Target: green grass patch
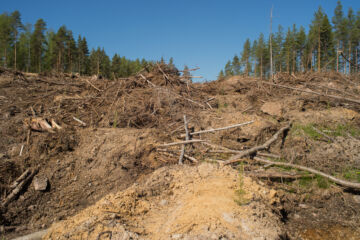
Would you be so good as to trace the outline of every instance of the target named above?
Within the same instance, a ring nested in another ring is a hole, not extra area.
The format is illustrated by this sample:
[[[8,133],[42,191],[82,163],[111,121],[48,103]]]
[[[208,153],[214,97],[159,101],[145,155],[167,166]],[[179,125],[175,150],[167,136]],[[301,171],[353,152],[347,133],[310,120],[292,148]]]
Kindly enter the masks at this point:
[[[312,123],[304,125],[300,124],[294,124],[293,129],[292,127],[291,133],[296,136],[306,135],[312,139],[317,140],[324,139],[324,137],[315,130],[314,127],[318,129],[325,134],[329,136],[335,137],[340,136],[344,137],[348,137],[348,133],[349,134],[354,137],[359,137],[360,135],[360,128],[354,125],[349,123],[347,124],[340,124],[328,126],[329,125],[316,125]]]
[[[347,170],[343,172],[342,176],[347,180],[351,181],[355,181],[359,183],[360,183],[360,169],[352,168],[354,169],[347,169]]]

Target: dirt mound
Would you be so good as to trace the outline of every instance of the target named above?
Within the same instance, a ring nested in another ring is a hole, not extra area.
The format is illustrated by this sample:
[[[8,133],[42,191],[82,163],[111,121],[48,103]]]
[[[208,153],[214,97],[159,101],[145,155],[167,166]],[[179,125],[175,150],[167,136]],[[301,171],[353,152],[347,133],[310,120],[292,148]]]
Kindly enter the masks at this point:
[[[177,166],[162,168],[157,170],[146,178],[123,191],[106,196],[94,205],[84,210],[70,219],[53,225],[46,235],[44,239],[95,239],[104,234],[113,238],[140,239],[279,239],[282,233],[279,216],[275,215],[272,210],[272,205],[278,201],[275,190],[270,190],[259,185],[230,168],[219,168],[214,165],[202,164],[196,167]],[[70,230],[68,226],[72,226]]]

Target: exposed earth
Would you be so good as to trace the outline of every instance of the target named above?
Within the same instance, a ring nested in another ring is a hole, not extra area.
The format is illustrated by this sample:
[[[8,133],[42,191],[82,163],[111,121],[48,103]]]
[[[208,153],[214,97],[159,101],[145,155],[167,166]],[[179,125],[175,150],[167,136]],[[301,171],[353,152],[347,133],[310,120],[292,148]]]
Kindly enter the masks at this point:
[[[110,80],[72,75],[42,75],[0,70],[0,199],[2,203],[0,215],[0,236],[5,240],[39,231],[44,239],[360,239],[360,190],[340,185],[318,175],[288,167],[265,165],[255,161],[255,157],[305,166],[349,182],[360,183],[360,103],[360,76],[350,77],[335,73],[278,74],[274,83],[305,91],[299,91],[266,84],[258,79],[239,76],[203,84],[186,82],[176,69],[163,65],[127,79]],[[160,146],[166,143],[184,141],[184,115],[186,115],[190,132],[220,128],[251,121],[248,125],[193,136],[193,139],[206,140],[185,146],[184,164],[178,164],[182,144],[168,147]],[[291,122],[291,129],[282,135],[267,149],[244,157],[241,162],[224,166],[223,162],[231,158],[236,151],[243,151],[262,144],[272,137],[279,129]],[[17,194],[5,204],[16,188],[11,186],[26,170],[31,171]]]

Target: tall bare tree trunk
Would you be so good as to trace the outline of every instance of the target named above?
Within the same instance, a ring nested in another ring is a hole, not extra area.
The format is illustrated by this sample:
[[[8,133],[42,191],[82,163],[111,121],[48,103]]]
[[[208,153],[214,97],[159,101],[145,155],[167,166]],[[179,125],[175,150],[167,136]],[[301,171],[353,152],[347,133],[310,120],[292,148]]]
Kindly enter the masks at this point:
[[[14,69],[16,72],[17,68],[17,42],[16,44],[17,34],[15,30],[15,38],[14,53],[15,57],[14,62]]]
[[[6,69],[7,65],[7,50],[5,45],[4,54],[5,59],[4,60],[4,64],[3,64]]]
[[[339,72],[339,51],[340,43],[338,39],[337,50],[337,56],[336,65],[337,63],[336,67],[336,71]]]
[[[263,77],[263,58],[261,55],[260,62],[260,78],[262,81]]]
[[[349,41],[349,47],[348,52],[349,58],[348,56],[349,62],[349,66],[348,70],[349,72],[349,76],[351,73],[351,41]]]
[[[318,43],[318,72],[321,72],[321,43],[320,32],[320,28],[319,26],[319,30]]]

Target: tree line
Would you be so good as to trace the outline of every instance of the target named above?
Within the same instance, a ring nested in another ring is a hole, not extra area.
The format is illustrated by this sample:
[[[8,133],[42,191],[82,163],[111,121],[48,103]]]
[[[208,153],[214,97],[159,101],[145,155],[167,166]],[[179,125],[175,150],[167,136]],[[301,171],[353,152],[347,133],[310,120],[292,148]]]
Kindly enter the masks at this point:
[[[63,25],[56,32],[47,28],[46,23],[43,19],[38,19],[34,25],[30,24],[23,24],[21,20],[21,15],[19,11],[15,11],[11,13],[4,13],[0,15],[0,66],[16,70],[37,73],[54,71],[60,73],[72,73],[76,72],[82,75],[92,75],[97,74],[108,78],[121,77],[127,77],[137,72],[152,62],[141,59],[131,60],[117,54],[110,59],[103,48],[89,50],[87,41],[85,37],[80,35],[75,39],[72,32]]]
[[[220,70],[219,78],[223,78],[226,76],[238,75],[243,74],[249,76],[264,78],[269,78],[271,74],[270,57],[272,55],[273,65],[273,72],[286,72],[290,74],[296,72],[315,71],[319,72],[333,70],[347,74],[359,72],[360,36],[360,11],[354,12],[353,8],[348,9],[347,14],[344,14],[343,5],[338,1],[331,21],[321,7],[315,12],[307,33],[303,25],[298,28],[295,24],[285,31],[280,24],[276,32],[270,34],[267,40],[262,32],[258,38],[251,42],[249,38],[245,41],[242,52],[234,57],[226,63],[224,70]],[[272,54],[270,54],[271,47],[272,49]]]

